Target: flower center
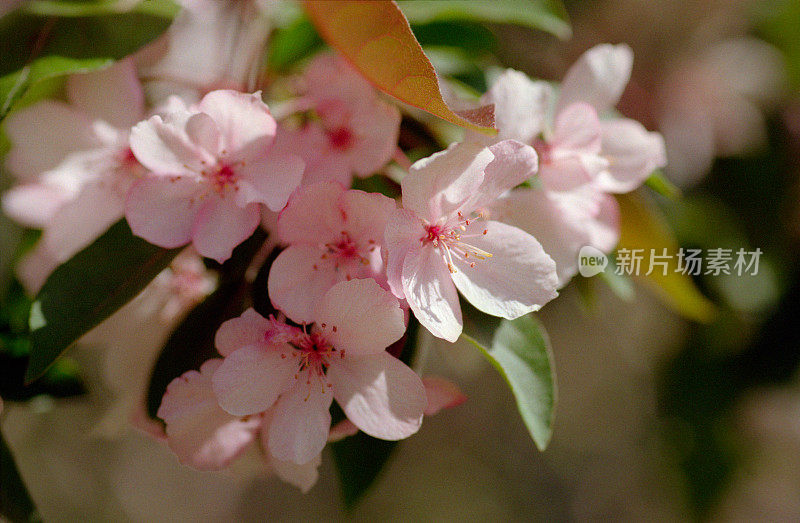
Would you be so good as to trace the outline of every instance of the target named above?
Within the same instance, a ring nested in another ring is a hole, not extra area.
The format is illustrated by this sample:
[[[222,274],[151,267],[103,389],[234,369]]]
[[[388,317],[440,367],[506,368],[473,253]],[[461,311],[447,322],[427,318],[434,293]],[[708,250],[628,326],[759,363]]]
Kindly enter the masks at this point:
[[[125,168],[132,169],[139,167],[141,163],[139,163],[130,147],[125,147],[120,154],[120,162],[121,166]]]
[[[353,276],[348,270],[355,270],[358,264],[366,266],[370,263],[369,259],[366,257],[369,251],[373,251],[378,246],[373,239],[368,241],[369,246],[365,249],[361,247],[358,243],[350,237],[349,233],[345,231],[341,231],[340,239],[324,244],[321,260],[330,260],[334,263],[334,268],[338,270],[344,266],[345,274],[345,278],[349,281]],[[316,264],[312,267],[317,271],[318,267]]]
[[[238,190],[237,182],[238,178],[234,164],[224,163],[219,163],[212,170],[202,173],[209,179],[214,190],[221,194],[229,187],[231,187],[235,190]]]
[[[457,272],[452,256],[463,258],[471,267],[475,267],[477,261],[485,260],[492,257],[492,254],[465,241],[474,237],[484,236],[488,234],[488,229],[483,229],[481,233],[465,234],[467,227],[475,221],[464,217],[462,213],[458,211],[458,221],[452,225],[431,224],[425,223],[424,225],[427,235],[419,239],[424,244],[432,244],[434,248],[438,248],[451,273]],[[483,219],[484,215],[480,212],[477,219]]]
[[[353,144],[354,140],[354,136],[350,129],[346,127],[337,127],[339,128],[327,131],[328,139],[331,147],[337,150],[345,150],[350,148]]]
[[[326,374],[331,358],[336,357],[344,358],[345,354],[344,350],[338,350],[331,345],[321,332],[314,332],[307,334],[303,332],[296,338],[294,343],[289,343],[296,349],[291,356],[299,358],[298,365],[298,371],[295,375],[295,379],[299,380],[302,372],[308,371],[306,384],[310,386],[312,375],[321,378],[321,383],[325,384],[329,388],[333,386],[325,380]],[[332,331],[336,331],[335,325]]]
[[[532,145],[537,154],[539,158],[540,163],[547,164],[552,161],[552,145],[540,138],[535,138]]]

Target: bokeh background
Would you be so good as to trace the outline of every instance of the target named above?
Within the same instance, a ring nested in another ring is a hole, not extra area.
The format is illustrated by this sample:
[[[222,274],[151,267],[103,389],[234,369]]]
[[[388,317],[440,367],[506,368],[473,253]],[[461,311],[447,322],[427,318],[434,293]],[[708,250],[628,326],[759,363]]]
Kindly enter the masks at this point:
[[[402,443],[373,489],[352,512],[344,514],[331,456],[325,454],[319,482],[307,496],[273,478],[202,473],[180,466],[167,449],[136,430],[98,435],[97,424],[106,416],[114,394],[104,379],[104,351],[86,347],[71,354],[84,379],[85,393],[65,400],[43,395],[6,405],[1,429],[45,521],[141,521],[384,520],[489,521],[548,520],[800,520],[800,282],[798,178],[800,147],[800,5],[797,1],[693,0],[566,1],[574,35],[568,41],[516,25],[431,22],[414,26],[438,69],[481,91],[487,84],[482,71],[511,66],[534,77],[557,80],[583,51],[599,42],[627,42],[635,52],[633,76],[618,110],[665,135],[669,162],[664,174],[683,191],[677,200],[654,195],[684,247],[762,249],[761,267],[757,278],[698,277],[696,283],[719,307],[713,323],[702,325],[682,320],[643,287],[628,302],[595,282],[574,282],[539,315],[550,334],[555,355],[559,393],[553,440],[546,452],[536,451],[498,374],[471,348],[459,345],[429,352],[426,370],[455,380],[470,400],[427,420],[419,434]],[[448,46],[447,32],[459,32],[475,44],[466,51]],[[167,334],[152,332],[152,345]]]

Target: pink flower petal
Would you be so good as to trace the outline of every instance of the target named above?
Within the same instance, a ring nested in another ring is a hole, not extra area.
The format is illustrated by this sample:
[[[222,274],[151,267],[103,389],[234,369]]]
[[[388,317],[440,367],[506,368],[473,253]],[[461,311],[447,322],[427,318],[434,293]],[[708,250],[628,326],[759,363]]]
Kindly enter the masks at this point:
[[[357,434],[360,429],[348,419],[346,418],[333,426],[332,426],[329,434],[328,441],[333,442],[339,441],[347,437]]]
[[[172,381],[167,389],[157,414],[166,424],[167,443],[182,463],[200,470],[217,470],[225,467],[246,449],[254,440],[261,421],[258,417],[242,419],[229,415],[220,408],[213,393],[211,385],[211,377],[223,361],[215,358],[204,363],[199,372],[190,371]]]
[[[249,308],[239,317],[225,321],[218,329],[215,336],[215,347],[222,356],[228,356],[236,350],[245,346],[256,346],[265,342],[265,334],[271,327],[271,323],[253,309]]]
[[[403,207],[432,223],[437,221],[440,217],[452,214],[474,195],[484,178],[484,171],[494,157],[491,151],[483,145],[474,143],[460,143],[452,145],[445,150],[415,162],[401,183]]]
[[[82,110],[93,119],[101,120],[119,129],[128,129],[142,119],[144,112],[144,93],[138,79],[134,62],[130,59],[124,59],[106,68],[88,73],[71,75],[67,80],[66,85],[67,96],[72,104]]]
[[[557,112],[575,102],[582,101],[590,104],[600,113],[604,112],[616,105],[630,78],[633,60],[632,50],[625,44],[612,45],[608,44],[601,44],[590,49],[582,55],[579,59],[568,71],[562,82],[557,108]]]
[[[125,214],[133,233],[156,245],[167,248],[177,247],[188,243],[191,239],[193,226],[202,204],[201,192],[203,188],[196,180],[188,177],[179,177],[171,178],[151,176],[144,178],[133,185],[127,195]]]
[[[11,188],[2,194],[2,207],[4,214],[24,226],[40,229],[50,222],[58,209],[68,201],[69,195],[64,194],[64,191],[49,185],[36,183],[19,185]]]
[[[397,440],[406,438],[419,430],[427,400],[424,387],[418,375],[403,363],[385,352],[359,357],[350,357],[332,361],[328,371],[328,376],[333,386],[337,401],[351,421],[363,431],[373,437],[389,440]]]
[[[603,194],[600,199],[598,212],[589,223],[587,229],[589,233],[590,237],[589,243],[604,252],[609,253],[615,248],[619,240],[620,235],[619,214],[619,205],[616,199],[611,195]]]
[[[653,171],[666,165],[666,156],[664,140],[660,134],[655,132],[649,132],[639,123],[633,120],[625,119],[616,119],[602,123],[602,155],[609,160],[609,168],[598,175],[597,182],[598,187],[607,192],[620,193],[632,191],[643,183]]]
[[[523,73],[508,68],[504,73],[499,76],[486,94],[481,100],[483,104],[495,104],[495,125],[499,131],[494,140],[514,139],[529,144],[542,133],[546,125],[545,116],[549,113],[553,95],[552,88],[545,82],[533,82]]]
[[[452,274],[452,278],[459,290],[470,303],[485,313],[510,319],[514,319],[525,314],[539,309],[558,294],[556,290],[558,281],[555,264],[535,238],[515,227],[493,221],[471,224],[464,236],[479,228],[485,230],[485,234],[478,234],[465,241],[480,250],[491,253],[491,257],[483,260],[471,258],[454,257],[456,272]]]
[[[353,173],[350,160],[348,156],[327,148],[320,150],[311,149],[313,156],[307,160],[306,167],[304,172],[302,184],[307,186],[323,182],[335,182],[345,187],[349,187],[352,181]]]
[[[358,190],[349,190],[342,193],[339,199],[339,205],[342,227],[349,235],[353,239],[365,246],[372,244],[378,246],[382,244],[387,222],[391,213],[397,208],[394,200],[378,193],[369,193]]]
[[[478,190],[462,207],[466,215],[476,209],[480,209],[491,204],[498,197],[534,176],[538,168],[538,156],[533,148],[515,140],[505,140],[488,147],[494,155],[492,162],[486,167],[484,180]]]
[[[238,416],[245,416],[264,412],[274,404],[280,394],[287,390],[294,382],[293,378],[298,364],[296,359],[291,357],[291,348],[287,346],[282,348],[258,346],[245,346],[229,354],[213,375],[212,382],[214,392],[222,409],[231,414]]]
[[[269,428],[268,449],[276,459],[301,464],[310,462],[321,452],[327,442],[331,421],[329,409],[334,397],[330,389],[316,376],[310,376],[307,371],[295,383],[294,387],[282,395],[275,408],[272,422]]]
[[[221,146],[221,138],[217,125],[211,117],[204,113],[197,113],[190,116],[186,122],[185,129],[188,137],[193,143],[202,148],[211,155],[215,156],[219,153]]]
[[[317,246],[293,245],[284,250],[275,260],[270,270],[268,282],[269,294],[272,303],[294,321],[300,323],[310,323],[314,321],[314,313],[318,304],[327,291],[340,280],[337,271],[329,261],[320,258],[321,251]]]
[[[349,125],[358,132],[358,142],[353,148],[353,152],[351,156],[352,168],[355,173],[363,177],[373,174],[390,161],[397,147],[401,116],[400,111],[394,106],[388,104],[377,98],[370,106],[363,106],[354,113]]]
[[[271,468],[280,479],[300,489],[303,494],[307,493],[316,483],[319,477],[318,468],[321,463],[321,452],[305,464],[297,464],[290,461],[282,461],[270,456],[268,461]]]
[[[398,209],[392,213],[387,223],[384,236],[384,244],[387,252],[386,271],[389,287],[396,296],[401,299],[405,297],[402,280],[402,271],[405,258],[414,250],[418,250],[422,247],[421,238],[425,238],[427,234],[420,220],[413,212],[403,209]]]
[[[425,416],[432,416],[444,409],[454,407],[460,405],[468,399],[455,384],[444,378],[437,376],[426,376],[421,379],[426,390],[427,401],[427,405],[424,412]]]
[[[454,343],[461,334],[463,322],[457,292],[446,264],[437,249],[428,246],[418,250],[411,250],[404,259],[401,278],[405,297],[415,316],[433,335]]]
[[[247,156],[257,156],[266,152],[273,142],[276,131],[277,124],[271,115],[267,106],[261,99],[260,92],[252,94],[247,94],[231,90],[216,90],[205,95],[198,105],[198,109],[212,117],[216,123],[221,136],[223,149],[232,154],[237,151],[248,150]]]
[[[596,154],[600,152],[601,142],[601,132],[600,121],[594,108],[586,103],[579,102],[569,105],[557,114],[554,125],[554,132],[551,144],[554,149]]]
[[[337,203],[345,189],[340,184],[333,182],[322,182],[298,189],[290,198],[285,209],[280,214],[278,220],[278,233],[282,241],[289,244],[304,244],[317,245],[338,239],[341,229],[339,225],[342,219]]]
[[[205,166],[214,159],[198,145],[192,142],[183,126],[191,118],[191,114],[187,112],[180,113],[170,113],[163,118],[157,114],[131,128],[130,143],[131,149],[136,158],[141,164],[154,173],[162,175],[179,175],[197,178]]]
[[[303,176],[304,162],[299,156],[270,150],[268,154],[250,159],[242,166],[236,169],[241,178],[239,182],[240,188],[240,204],[255,202],[263,203],[272,211],[280,211],[286,204],[293,191],[299,186]]]
[[[221,263],[228,259],[232,255],[233,249],[245,240],[255,231],[260,221],[260,210],[259,205],[254,203],[242,208],[235,204],[230,194],[220,197],[215,194],[209,194],[205,199],[197,217],[191,233],[193,244],[200,255],[214,259]]]
[[[4,120],[4,130],[11,144],[11,148],[6,156],[6,165],[13,174],[22,180],[33,180],[36,176],[57,166],[71,153],[94,148],[101,145],[93,132],[90,120],[80,111],[61,102],[46,100],[13,112]]]
[[[338,283],[329,289],[316,309],[315,320],[327,339],[335,348],[345,351],[349,355],[359,355],[379,353],[401,337],[405,331],[404,317],[397,298],[382,288],[373,279],[357,279]]]
[[[570,191],[578,189],[583,186],[596,182],[598,176],[607,168],[608,164],[606,160],[599,156],[579,154],[566,156],[541,165],[539,171],[539,177],[544,188],[550,191]]]
[[[54,216],[52,221],[43,233],[42,240],[47,249],[60,261],[65,261],[90,244],[107,230],[110,226],[123,217],[125,204],[121,191],[117,191],[103,180],[98,180],[86,184],[75,198],[61,207]]]

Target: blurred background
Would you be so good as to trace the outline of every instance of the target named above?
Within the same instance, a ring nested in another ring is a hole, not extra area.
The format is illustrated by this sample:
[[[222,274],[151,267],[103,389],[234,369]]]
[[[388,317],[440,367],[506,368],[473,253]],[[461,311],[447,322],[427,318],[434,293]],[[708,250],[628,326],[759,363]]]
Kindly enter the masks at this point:
[[[559,394],[553,440],[545,452],[537,451],[522,423],[507,387],[475,350],[465,346],[430,351],[426,369],[458,382],[470,400],[427,420],[419,434],[402,443],[374,487],[354,510],[344,516],[331,456],[325,454],[319,482],[307,496],[273,478],[202,473],[180,466],[166,448],[133,429],[98,436],[96,426],[107,415],[113,392],[104,379],[103,351],[82,348],[71,355],[81,370],[82,394],[65,399],[39,394],[8,404],[2,419],[3,433],[45,521],[242,521],[315,519],[412,520],[793,520],[800,520],[800,275],[798,174],[800,151],[800,5],[794,0],[769,2],[737,0],[566,1],[573,34],[566,40],[516,24],[433,19],[415,23],[413,28],[439,71],[480,92],[488,85],[483,71],[512,66],[535,78],[558,80],[581,53],[599,42],[627,42],[635,52],[633,77],[617,109],[665,135],[669,164],[664,173],[683,192],[680,198],[655,197],[683,247],[762,249],[760,273],[752,279],[698,276],[695,283],[719,307],[713,322],[701,325],[680,319],[642,286],[628,302],[604,286],[575,281],[539,315],[550,334],[555,355]],[[14,321],[7,308],[2,321]]]

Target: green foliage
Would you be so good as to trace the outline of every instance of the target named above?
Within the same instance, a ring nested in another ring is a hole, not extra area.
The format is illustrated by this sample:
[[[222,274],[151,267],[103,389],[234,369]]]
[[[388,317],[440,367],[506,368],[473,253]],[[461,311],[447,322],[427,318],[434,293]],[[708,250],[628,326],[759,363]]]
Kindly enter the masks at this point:
[[[30,315],[31,345],[30,361],[26,376],[29,382],[42,375],[53,362],[77,339],[104,320],[133,298],[160,272],[168,265],[181,249],[163,249],[134,236],[123,218],[93,243],[56,269],[48,278],[32,306]]]
[[[300,61],[308,57],[323,47],[324,43],[311,22],[306,16],[300,16],[289,24],[276,30],[269,40],[267,55],[267,66],[270,70],[283,73],[288,71]]]
[[[677,199],[682,196],[680,188],[674,185],[664,174],[661,170],[656,170],[648,177],[645,183],[648,187],[657,193],[669,199]]]
[[[32,89],[70,74],[86,72],[104,67],[136,51],[166,30],[175,11],[174,4],[162,0],[144,2],[131,12],[121,13],[113,9],[109,1],[67,2],[32,2],[26,7],[0,19],[0,87],[0,118],[8,113],[16,102],[24,101],[26,93]]]
[[[763,38],[777,47],[783,54],[787,72],[793,88],[800,88],[800,41],[797,37],[797,31],[800,26],[800,4],[795,0],[779,0],[775,2],[754,3],[756,9],[763,12],[758,14],[762,19],[758,29]]]
[[[492,339],[491,347],[486,347],[474,338],[466,334],[461,334],[465,339],[477,347],[504,378],[508,384],[516,400],[518,410],[536,445],[541,451],[546,448],[551,438],[556,396],[556,383],[552,355],[549,340],[542,325],[531,314],[512,321],[502,320]]]
[[[455,19],[480,21],[521,25],[548,32],[562,39],[567,39],[572,35],[566,10],[561,0],[402,0],[397,3],[411,23],[421,23],[437,20],[451,20]]]

